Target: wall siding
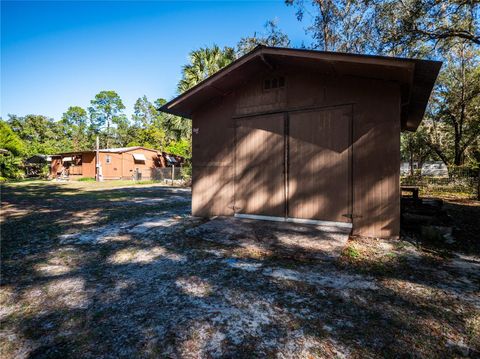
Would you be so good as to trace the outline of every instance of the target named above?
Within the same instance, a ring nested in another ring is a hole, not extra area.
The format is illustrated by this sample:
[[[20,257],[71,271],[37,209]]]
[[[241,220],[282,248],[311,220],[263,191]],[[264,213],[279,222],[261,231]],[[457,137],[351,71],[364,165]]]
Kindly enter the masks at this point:
[[[236,120],[235,184],[235,210],[239,213],[260,215],[285,216],[285,180],[283,175],[285,168],[285,154],[284,137],[285,119],[282,113],[269,115],[251,117]]]
[[[288,172],[289,184],[288,190],[289,194],[288,210],[290,218],[316,219],[324,221],[347,222],[352,221],[347,216],[351,211],[351,197],[352,193],[351,182],[351,134],[352,106],[341,106],[319,110],[301,111],[289,113],[289,168]]]
[[[260,74],[235,92],[216,101],[204,105],[203,109],[198,110],[193,117],[193,195],[192,210],[194,215],[202,216],[219,215],[232,215],[236,196],[234,163],[235,157],[235,134],[233,117],[254,114],[260,111],[283,111],[313,107],[333,107],[350,106],[353,110],[352,148],[353,216],[353,233],[359,235],[385,237],[395,237],[399,236],[400,216],[399,171],[400,163],[400,89],[397,83],[352,77],[327,76],[309,71],[304,72],[294,68],[282,68],[282,73],[286,78],[286,88],[282,89],[275,95],[271,92],[261,97],[262,81],[264,74]]]
[[[224,97],[218,101],[208,104],[199,113],[194,116],[192,123],[193,128],[192,141],[192,214],[196,216],[233,215],[234,199],[234,165],[235,133],[234,122],[232,118],[234,102],[232,97]]]

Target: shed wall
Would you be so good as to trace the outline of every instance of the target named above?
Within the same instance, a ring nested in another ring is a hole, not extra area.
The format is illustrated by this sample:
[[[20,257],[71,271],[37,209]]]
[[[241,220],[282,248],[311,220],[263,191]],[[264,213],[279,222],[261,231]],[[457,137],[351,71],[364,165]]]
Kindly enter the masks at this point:
[[[320,110],[298,111],[289,113],[289,142],[288,189],[288,217],[292,218],[311,219],[334,222],[352,222],[348,215],[352,212],[351,203],[352,192],[351,175],[351,135],[352,105],[333,107],[327,107]]]
[[[233,116],[234,112],[235,97],[229,96],[220,99],[216,102],[211,104],[193,118],[192,153],[192,213],[197,216],[234,215],[234,185],[235,133]]]
[[[235,209],[237,213],[283,217],[286,213],[285,196],[286,192],[285,185],[285,140],[284,136],[285,126],[285,116],[281,113],[236,119],[236,127],[235,178]]]
[[[352,77],[330,77],[312,72],[286,68],[281,70],[286,79],[286,88],[266,92],[262,92],[262,80],[268,73],[259,76],[249,81],[235,92],[208,104],[193,114],[193,164],[192,213],[197,216],[232,215],[235,201],[235,186],[233,166],[235,159],[235,142],[234,117],[273,111],[288,111],[301,108],[351,106],[353,114],[352,127],[352,151],[353,215],[353,233],[367,236],[394,237],[399,235],[400,215],[399,173],[400,161],[400,88],[396,83]]]

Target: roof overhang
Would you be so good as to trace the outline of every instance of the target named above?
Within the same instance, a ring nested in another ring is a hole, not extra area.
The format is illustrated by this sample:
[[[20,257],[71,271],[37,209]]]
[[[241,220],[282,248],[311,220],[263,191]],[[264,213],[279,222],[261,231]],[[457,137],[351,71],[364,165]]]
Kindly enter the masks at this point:
[[[402,130],[416,130],[422,119],[432,90],[442,64],[442,62],[436,61],[365,55],[316,51],[312,50],[281,48],[259,46],[253,50],[187,91],[162,106],[160,111],[187,118],[191,118],[196,109],[212,99],[230,94],[238,87],[260,71],[270,68],[286,66],[298,66],[314,71],[337,76],[352,76],[396,82],[400,84],[402,109],[401,118],[402,124]]]

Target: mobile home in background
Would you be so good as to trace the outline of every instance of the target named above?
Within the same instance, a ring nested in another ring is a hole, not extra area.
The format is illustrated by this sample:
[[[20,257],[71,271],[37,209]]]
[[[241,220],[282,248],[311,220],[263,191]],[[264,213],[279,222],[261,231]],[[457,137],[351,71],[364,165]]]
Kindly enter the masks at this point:
[[[169,167],[175,166],[179,168],[183,163],[183,158],[140,146],[133,147],[100,149],[98,161],[101,167],[101,172],[103,179],[108,180],[128,179],[142,180],[171,178],[171,171]],[[96,151],[87,151],[69,152],[52,155],[51,158],[50,174],[51,178],[66,179],[73,180],[85,177],[92,178],[96,177]]]

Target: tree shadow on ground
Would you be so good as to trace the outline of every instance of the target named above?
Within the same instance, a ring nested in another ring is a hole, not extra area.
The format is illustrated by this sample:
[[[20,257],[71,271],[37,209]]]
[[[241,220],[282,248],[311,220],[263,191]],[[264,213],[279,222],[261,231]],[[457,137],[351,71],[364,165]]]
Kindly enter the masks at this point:
[[[427,198],[417,201],[407,198],[402,198],[402,237],[415,241],[420,245],[433,251],[442,252],[448,255],[449,252],[454,251],[477,256],[480,256],[480,202],[472,200],[444,200],[436,198]],[[445,228],[448,232],[451,228],[452,240],[446,240],[435,235],[428,228]]]
[[[172,239],[145,241],[137,241],[133,241],[123,246],[102,244],[83,250],[85,261],[80,264],[78,270],[60,278],[50,277],[46,281],[50,283],[60,280],[65,287],[72,280],[82,280],[85,299],[72,304],[53,307],[32,315],[17,318],[22,336],[40,344],[30,357],[48,357],[84,354],[88,356],[132,356],[143,354],[178,357],[192,355],[209,356],[215,352],[214,343],[220,344],[222,356],[233,357],[248,357],[255,353],[261,356],[288,352],[290,344],[295,351],[303,348],[302,342],[310,338],[318,347],[322,355],[334,354],[327,346],[365,356],[379,355],[428,357],[432,355],[458,354],[455,348],[445,346],[445,338],[439,338],[437,333],[424,323],[437,322],[456,328],[465,319],[463,314],[450,310],[452,303],[441,298],[434,300],[421,300],[411,293],[402,293],[378,282],[376,291],[365,289],[331,288],[265,276],[256,270],[252,272],[226,266],[223,260],[212,254],[201,252],[195,247],[183,247],[175,252],[176,245]],[[150,261],[140,262],[133,260],[123,263],[108,261],[123,249],[152,251],[160,245],[174,256],[169,258],[164,253]],[[339,275],[338,268],[329,263],[306,264],[311,271],[327,276]],[[281,268],[283,263],[268,263]],[[20,289],[18,299],[25,295]]]
[[[114,225],[133,220],[135,226],[127,226],[112,235],[82,242],[77,239],[62,241],[59,236],[66,233],[88,232],[100,224],[54,226],[55,232],[49,232],[48,224],[74,217],[81,208],[58,209],[49,213],[31,213],[3,224],[2,231],[7,228],[7,248],[2,266],[2,287],[5,292],[2,326],[8,337],[3,349],[7,357],[21,356],[33,358],[96,357],[231,357],[306,356],[331,357],[342,354],[363,357],[382,356],[447,357],[463,355],[465,351],[460,339],[450,343],[451,338],[468,338],[467,323],[475,311],[471,303],[448,292],[440,295],[455,277],[434,275],[440,269],[437,264],[428,262],[418,271],[418,252],[406,253],[401,261],[390,263],[389,270],[369,270],[368,257],[349,262],[321,261],[292,255],[302,250],[294,245],[286,246],[280,237],[294,235],[295,229],[281,226],[265,229],[260,222],[253,239],[265,242],[272,250],[259,257],[234,258],[259,267],[231,267],[228,261],[243,250],[241,232],[234,235],[236,243],[228,245],[188,234],[189,230],[203,222],[178,215],[188,208],[188,203],[121,208],[122,215],[106,201],[101,204],[104,217],[100,223]],[[164,215],[177,220],[142,232],[134,231],[144,218]],[[475,355],[480,348],[469,342],[466,355]],[[322,282],[323,278],[344,280],[340,283]],[[359,287],[359,281],[365,281],[373,286]],[[300,277],[294,280],[291,273],[299,273]]]

